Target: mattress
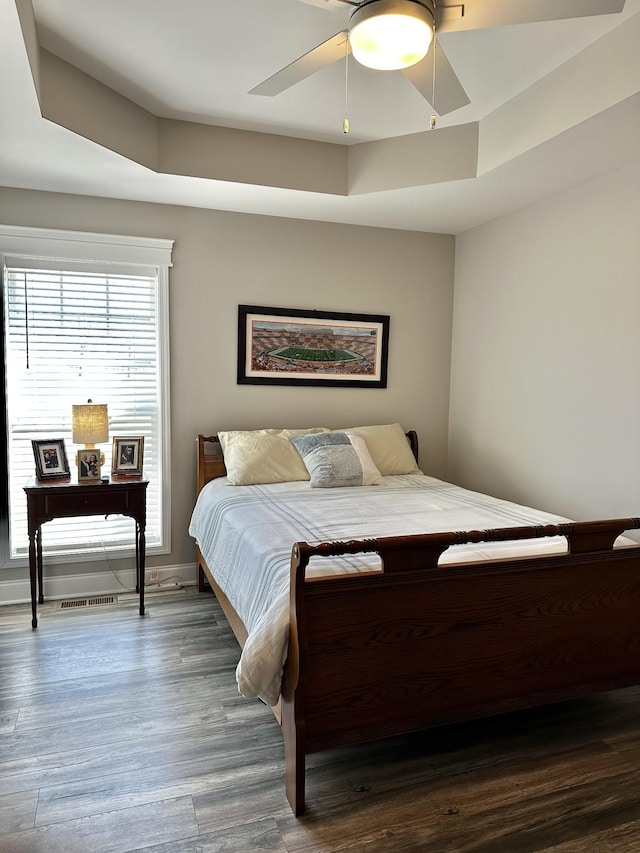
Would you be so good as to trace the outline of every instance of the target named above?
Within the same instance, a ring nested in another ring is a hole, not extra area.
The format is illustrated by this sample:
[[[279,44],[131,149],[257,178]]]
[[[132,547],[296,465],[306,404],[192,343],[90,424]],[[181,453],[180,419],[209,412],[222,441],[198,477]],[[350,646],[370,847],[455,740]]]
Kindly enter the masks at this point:
[[[225,478],[214,479],[202,489],[193,513],[189,529],[218,585],[229,599],[247,629],[248,635],[236,672],[239,691],[248,698],[258,697],[272,706],[278,702],[288,643],[290,562],[292,545],[297,541],[320,542],[451,531],[561,523],[568,519],[471,491],[422,474],[383,477],[379,485],[354,488],[311,489],[308,481],[249,486],[230,486]],[[454,546],[443,554],[439,564],[567,552],[565,537],[550,537],[542,539]],[[306,576],[365,571],[381,568],[377,554],[360,554],[351,556],[312,559]]]

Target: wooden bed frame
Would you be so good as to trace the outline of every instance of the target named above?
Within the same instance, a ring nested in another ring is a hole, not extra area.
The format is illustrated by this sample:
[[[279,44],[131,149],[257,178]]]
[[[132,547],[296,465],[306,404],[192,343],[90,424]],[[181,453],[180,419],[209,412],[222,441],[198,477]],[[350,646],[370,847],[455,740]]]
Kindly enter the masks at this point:
[[[322,544],[292,543],[289,648],[278,715],[284,735],[287,797],[296,816],[305,808],[305,754],[578,697],[640,683],[640,546],[612,548],[617,537],[627,530],[640,528],[640,518],[619,519],[479,531],[442,533]],[[569,553],[437,566],[441,553],[453,544],[526,539],[565,535]],[[379,553],[383,571],[305,579],[305,569],[312,555],[336,555],[365,551]],[[225,474],[224,461],[215,436],[197,436],[197,492],[210,480]],[[198,550],[198,585],[204,589],[206,575],[242,647],[248,635],[243,623],[219,588]],[[417,459],[417,435],[408,432],[408,438]]]

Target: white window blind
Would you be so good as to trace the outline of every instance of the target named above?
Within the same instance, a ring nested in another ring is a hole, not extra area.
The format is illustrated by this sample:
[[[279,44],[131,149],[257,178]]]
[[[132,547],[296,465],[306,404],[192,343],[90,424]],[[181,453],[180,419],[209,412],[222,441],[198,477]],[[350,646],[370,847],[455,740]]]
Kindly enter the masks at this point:
[[[5,351],[11,557],[24,557],[28,552],[26,502],[23,487],[35,470],[31,439],[64,439],[73,480],[76,476],[75,455],[79,448],[71,443],[71,406],[89,400],[108,405],[110,441],[99,448],[105,453],[104,474],[111,471],[111,439],[115,436],[144,436],[144,471],[150,482],[147,492],[147,551],[166,550],[168,533],[167,502],[167,458],[166,341],[161,340],[168,327],[166,315],[166,270],[153,266],[43,259],[5,255],[4,264]],[[106,520],[91,518],[57,519],[47,523],[43,537],[43,550],[48,554],[78,555],[106,549],[132,549],[134,523],[125,516],[109,516]]]

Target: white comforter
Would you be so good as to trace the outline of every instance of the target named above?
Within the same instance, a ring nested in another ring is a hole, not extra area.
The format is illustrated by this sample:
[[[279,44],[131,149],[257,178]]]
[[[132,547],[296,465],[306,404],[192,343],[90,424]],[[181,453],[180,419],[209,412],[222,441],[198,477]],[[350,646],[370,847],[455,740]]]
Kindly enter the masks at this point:
[[[241,618],[249,633],[236,673],[240,692],[246,697],[259,697],[272,706],[278,700],[288,641],[288,595],[291,548],[296,541],[318,542],[447,531],[480,529],[561,522],[567,519],[472,492],[425,475],[385,477],[380,485],[356,488],[311,489],[308,481],[257,486],[229,486],[225,477],[212,481],[201,491],[188,530],[194,537],[211,572]],[[559,537],[517,542],[456,546],[443,553],[440,563],[566,551],[566,539]],[[367,571],[379,566],[379,557],[370,554],[333,558],[313,558],[306,574],[325,574],[349,571]]]

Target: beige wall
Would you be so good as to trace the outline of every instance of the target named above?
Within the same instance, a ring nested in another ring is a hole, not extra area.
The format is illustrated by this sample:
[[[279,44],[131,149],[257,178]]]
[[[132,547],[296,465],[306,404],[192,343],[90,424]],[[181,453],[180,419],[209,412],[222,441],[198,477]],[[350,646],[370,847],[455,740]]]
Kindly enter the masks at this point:
[[[186,530],[194,497],[194,440],[196,433],[237,428],[322,425],[336,427],[396,420],[420,433],[422,467],[441,477],[446,471],[454,248],[453,237],[254,216],[186,208],[6,189],[0,191],[0,221],[9,224],[170,238],[175,240],[170,288],[172,476],[172,554],[147,561],[152,564],[177,567],[194,562],[194,548]],[[388,386],[385,390],[237,386],[236,381],[237,304],[241,303],[314,309],[389,314],[391,318]],[[89,566],[51,569],[76,573],[101,571],[100,563]]]
[[[470,231],[457,238],[451,388],[449,478],[464,485],[579,519],[640,515],[640,244],[640,164],[636,164]]]

